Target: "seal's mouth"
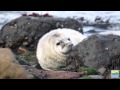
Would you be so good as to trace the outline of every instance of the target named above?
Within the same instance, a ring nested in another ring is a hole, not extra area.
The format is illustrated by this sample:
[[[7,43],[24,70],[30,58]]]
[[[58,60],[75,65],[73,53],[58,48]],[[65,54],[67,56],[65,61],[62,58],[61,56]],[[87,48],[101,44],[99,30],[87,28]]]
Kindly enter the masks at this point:
[[[62,54],[69,54],[72,50],[72,46],[69,50],[68,48],[65,52],[62,52]]]

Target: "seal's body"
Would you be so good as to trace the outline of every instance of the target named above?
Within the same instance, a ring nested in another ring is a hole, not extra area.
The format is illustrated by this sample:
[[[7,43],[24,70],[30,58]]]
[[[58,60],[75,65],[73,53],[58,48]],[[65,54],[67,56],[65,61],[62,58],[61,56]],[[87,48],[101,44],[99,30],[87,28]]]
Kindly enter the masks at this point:
[[[46,70],[58,70],[62,67],[66,66],[66,61],[69,55],[69,54],[73,47],[74,46],[76,45],[84,39],[86,38],[86,37],[77,31],[70,29],[66,29],[66,28],[64,29],[59,29],[53,30],[44,35],[39,41],[37,46],[37,50],[36,54],[37,54],[38,61],[41,67]]]

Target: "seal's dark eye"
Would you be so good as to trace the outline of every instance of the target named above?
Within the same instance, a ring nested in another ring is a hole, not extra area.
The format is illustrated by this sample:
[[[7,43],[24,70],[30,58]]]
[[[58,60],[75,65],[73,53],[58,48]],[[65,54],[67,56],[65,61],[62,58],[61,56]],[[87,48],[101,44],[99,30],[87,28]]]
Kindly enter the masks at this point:
[[[70,41],[70,38],[67,39]]]
[[[59,42],[55,45],[60,45],[60,42]]]

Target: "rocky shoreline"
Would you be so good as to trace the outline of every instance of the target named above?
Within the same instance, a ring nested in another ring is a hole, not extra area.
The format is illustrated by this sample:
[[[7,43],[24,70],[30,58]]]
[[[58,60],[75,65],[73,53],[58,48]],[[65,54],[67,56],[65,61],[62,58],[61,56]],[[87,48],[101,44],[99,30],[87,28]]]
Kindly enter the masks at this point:
[[[43,35],[51,30],[53,30],[59,28],[69,28],[77,30],[82,33],[83,33],[82,27],[80,23],[73,19],[67,18],[61,18],[45,17],[39,17],[27,16],[23,16],[18,18],[14,20],[13,20],[5,25],[4,25],[0,31],[0,47],[8,47],[17,52],[19,48],[23,48],[28,50],[31,51],[35,51],[36,49],[36,48],[38,41]]]
[[[35,53],[37,44],[39,39],[45,34],[51,30],[59,28],[68,28],[75,29],[81,33],[85,32],[83,30],[83,26],[92,26],[102,28],[107,28],[114,27],[114,24],[110,24],[109,21],[103,22],[101,22],[98,17],[98,22],[92,24],[88,23],[87,24],[83,23],[83,18],[82,21],[78,21],[74,19],[68,18],[55,18],[51,16],[50,17],[46,16],[43,17],[37,16],[24,15],[20,17],[16,19],[15,19],[4,25],[0,31],[0,47],[3,48],[11,48],[20,64],[28,71],[32,73],[36,78],[41,79],[104,79],[107,77],[111,78],[110,77],[110,70],[115,69],[119,69],[120,67],[120,58],[119,60],[120,54],[120,36],[114,35],[98,35],[100,34],[90,36],[85,40],[77,45],[73,50],[70,55],[70,57],[67,63],[67,67],[62,71],[46,71],[44,70],[38,65]],[[96,74],[98,75],[93,75],[96,73],[88,74],[89,70],[87,70],[91,68],[92,73],[94,68],[96,72],[100,72]],[[80,66],[81,67],[88,68],[83,70],[84,71],[79,71]]]

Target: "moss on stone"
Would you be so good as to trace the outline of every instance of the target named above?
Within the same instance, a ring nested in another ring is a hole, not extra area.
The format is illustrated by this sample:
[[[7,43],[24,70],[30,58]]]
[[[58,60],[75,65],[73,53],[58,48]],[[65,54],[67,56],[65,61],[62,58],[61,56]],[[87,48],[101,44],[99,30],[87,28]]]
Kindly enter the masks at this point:
[[[87,75],[99,75],[99,73],[96,69],[92,68],[80,67],[79,67],[78,71],[87,71]]]
[[[25,60],[29,62],[33,61],[37,61],[36,53],[34,52],[27,52],[29,53],[21,54],[16,56],[17,60],[21,59]]]
[[[78,78],[80,79],[94,79],[92,77],[88,76],[84,76],[82,77]]]

